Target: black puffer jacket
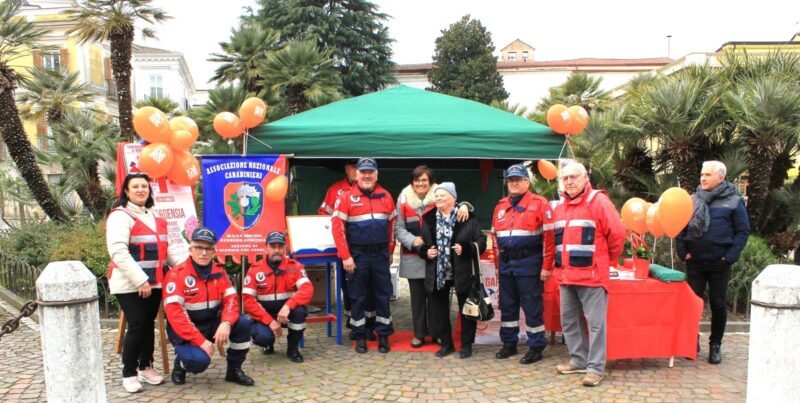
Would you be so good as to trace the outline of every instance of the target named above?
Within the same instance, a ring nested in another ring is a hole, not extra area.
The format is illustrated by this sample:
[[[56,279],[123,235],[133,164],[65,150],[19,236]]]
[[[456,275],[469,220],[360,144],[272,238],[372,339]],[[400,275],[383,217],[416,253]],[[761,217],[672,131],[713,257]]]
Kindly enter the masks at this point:
[[[473,281],[471,261],[472,256],[476,253],[471,243],[477,243],[478,249],[477,254],[479,255],[485,251],[487,240],[486,235],[482,233],[479,222],[471,212],[470,217],[466,222],[456,222],[454,226],[454,232],[451,242],[451,247],[456,244],[460,244],[463,252],[459,257],[451,250],[452,265],[454,270],[455,293],[462,294],[467,294]],[[426,261],[425,288],[427,293],[433,293],[436,280],[436,259],[427,259],[427,250],[436,244],[436,208],[422,216],[422,224],[421,235],[425,243],[416,248],[416,252]]]

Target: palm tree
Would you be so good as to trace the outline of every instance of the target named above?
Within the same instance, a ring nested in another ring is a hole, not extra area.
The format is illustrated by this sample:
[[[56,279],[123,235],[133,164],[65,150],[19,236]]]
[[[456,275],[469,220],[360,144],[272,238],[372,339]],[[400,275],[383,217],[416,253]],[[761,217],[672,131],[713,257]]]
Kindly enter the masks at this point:
[[[778,76],[768,76],[740,80],[731,90],[724,94],[723,102],[725,109],[737,124],[741,143],[745,148],[752,163],[749,168],[748,185],[749,206],[748,210],[754,225],[763,225],[761,218],[765,214],[766,204],[771,188],[774,165],[783,150],[782,144],[790,140],[796,145],[796,138],[800,124],[800,86],[795,82],[788,82]]]
[[[7,145],[10,154],[33,196],[48,217],[54,221],[65,222],[67,218],[52,194],[36,160],[32,146],[25,133],[15,100],[14,92],[20,80],[18,74],[11,65],[14,60],[31,55],[32,50],[38,47],[37,42],[47,32],[36,28],[32,23],[17,15],[23,3],[21,0],[5,0],[0,3],[0,130]]]
[[[150,96],[137,102],[133,105],[137,108],[141,108],[145,106],[151,106],[156,108],[163,112],[170,117],[176,116],[181,114],[180,105],[176,102],[166,97]]]
[[[507,99],[506,101],[493,100],[489,105],[495,108],[500,109],[518,116],[526,117],[528,115],[528,111],[527,107],[523,106],[518,103],[510,104]]]
[[[134,135],[132,124],[132,104],[130,82],[132,68],[131,63],[132,49],[135,31],[134,27],[137,22],[142,21],[152,24],[163,22],[169,18],[164,11],[158,8],[150,7],[153,0],[87,0],[74,9],[70,9],[66,13],[75,20],[75,26],[67,31],[67,35],[75,34],[80,43],[91,41],[109,41],[111,53],[110,59],[112,71],[118,93],[120,131],[123,137],[133,139]],[[145,28],[141,30],[143,38],[155,38],[153,29]]]
[[[281,50],[271,52],[263,66],[264,74],[263,86],[281,92],[284,96],[289,115],[293,115],[307,110],[310,104],[326,99],[334,99],[340,96],[341,79],[332,59],[332,52],[328,50],[318,51],[315,39],[307,41],[291,41]]]
[[[558,86],[549,89],[549,95],[543,99],[538,106],[538,110],[545,111],[551,106],[555,104],[562,104],[570,106],[575,105],[579,105],[583,107],[590,113],[596,110],[601,110],[611,100],[609,92],[600,89],[602,78],[591,78],[585,73],[574,73],[565,82]]]
[[[200,107],[191,109],[188,114],[197,124],[200,130],[199,141],[207,145],[202,150],[202,154],[225,154],[241,152],[242,148],[242,143],[241,136],[230,143],[216,134],[213,128],[213,119],[219,112],[230,111],[236,112],[243,102],[251,95],[242,86],[228,85],[229,86],[219,87],[209,92],[209,98],[207,103]]]
[[[114,124],[102,119],[98,114],[88,111],[68,110],[65,114],[63,120],[52,127],[53,133],[50,139],[55,148],[54,153],[46,153],[40,152],[38,156],[43,163],[59,164],[65,172],[63,176],[72,180],[72,187],[86,206],[96,219],[105,217],[109,209],[111,199],[107,198],[102,187],[98,168],[102,161],[111,161],[115,159],[118,129]]]
[[[81,82],[78,72],[70,73],[64,70],[58,71],[38,67],[30,70],[31,76],[23,79],[23,86],[26,91],[18,95],[18,101],[22,103],[20,110],[21,115],[26,119],[34,121],[44,117],[48,124],[54,124],[61,121],[65,112],[78,103],[90,103],[97,94],[85,83]]]
[[[262,67],[267,58],[268,53],[278,49],[280,36],[275,30],[264,28],[255,20],[245,20],[239,29],[232,29],[229,42],[219,42],[223,53],[213,53],[207,61],[224,63],[216,69],[214,76],[210,79],[220,84],[231,83],[237,81],[241,82],[245,89],[251,93],[260,94],[263,88],[261,83],[264,77]]]

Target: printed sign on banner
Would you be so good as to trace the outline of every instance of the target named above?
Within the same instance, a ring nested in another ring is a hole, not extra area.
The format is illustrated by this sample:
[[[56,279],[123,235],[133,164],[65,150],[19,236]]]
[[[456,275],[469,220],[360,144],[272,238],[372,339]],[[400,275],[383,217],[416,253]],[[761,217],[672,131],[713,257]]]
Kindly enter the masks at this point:
[[[151,186],[155,203],[153,208],[154,214],[158,217],[166,219],[168,226],[169,245],[182,255],[188,255],[188,240],[193,230],[199,226],[194,200],[192,186],[177,185],[167,180],[151,180]],[[138,158],[144,145],[139,143],[121,143],[118,148],[117,159],[117,189],[120,188],[127,174],[140,172],[138,168]],[[120,171],[126,174],[120,175]]]
[[[478,322],[475,341],[475,344],[497,344],[501,343],[499,334],[501,319],[501,312],[499,308],[499,281],[494,261],[482,259],[480,260],[481,276],[484,286],[491,299],[495,314],[492,320],[485,322]],[[519,323],[523,324],[520,330],[519,337],[521,341],[527,340],[527,335],[524,330],[524,322],[525,324],[524,312],[520,311]]]
[[[217,245],[218,256],[232,256],[236,262],[241,256],[246,255],[251,261],[255,259],[255,255],[263,255],[266,236],[271,231],[285,231],[286,227],[285,215],[286,169],[286,157],[281,155],[261,155],[255,156],[221,155],[219,156],[204,156],[202,160],[203,194],[203,223],[214,230],[220,239]]]

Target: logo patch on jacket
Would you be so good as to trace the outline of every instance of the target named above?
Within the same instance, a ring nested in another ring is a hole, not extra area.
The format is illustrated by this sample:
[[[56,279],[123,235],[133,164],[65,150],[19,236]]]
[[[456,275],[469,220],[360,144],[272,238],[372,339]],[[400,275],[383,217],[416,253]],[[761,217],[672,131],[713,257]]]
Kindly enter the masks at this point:
[[[250,284],[251,280],[251,277],[250,276],[246,276],[244,280],[244,284],[245,286]]]
[[[166,290],[168,294],[170,294],[174,292],[176,288],[176,284],[173,282],[169,282],[167,285]]]
[[[351,194],[350,199],[353,203],[356,203],[360,201],[360,196],[356,196],[352,195]]]
[[[497,215],[498,219],[499,220],[503,219],[503,218],[505,214],[505,210],[500,210]]]
[[[196,283],[196,281],[193,276],[189,276],[185,278],[185,285],[190,288],[194,287]]]
[[[256,274],[256,281],[259,282],[264,282],[266,277],[264,273],[262,272],[260,272]]]

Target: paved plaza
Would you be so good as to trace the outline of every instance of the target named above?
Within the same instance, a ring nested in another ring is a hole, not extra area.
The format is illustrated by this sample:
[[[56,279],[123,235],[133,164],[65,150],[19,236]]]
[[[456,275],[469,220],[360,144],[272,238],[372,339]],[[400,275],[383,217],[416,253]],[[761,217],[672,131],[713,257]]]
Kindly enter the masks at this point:
[[[121,390],[121,358],[112,352],[117,330],[103,329],[103,343],[108,399],[113,402],[213,402],[372,401],[420,402],[517,401],[649,401],[658,402],[743,401],[745,397],[748,350],[748,336],[743,334],[726,335],[721,366],[713,366],[704,361],[708,354],[705,345],[699,362],[676,358],[674,368],[668,368],[668,359],[625,360],[609,362],[607,377],[599,387],[587,388],[580,385],[580,375],[557,375],[553,366],[568,359],[566,347],[558,342],[547,347],[544,360],[529,366],[518,365],[518,355],[509,360],[495,360],[494,355],[499,346],[475,345],[473,359],[460,360],[457,353],[440,360],[431,353],[394,352],[384,355],[372,350],[362,356],[346,346],[337,345],[334,338],[325,337],[325,324],[311,324],[307,332],[303,364],[291,363],[285,356],[285,339],[276,344],[276,355],[264,356],[254,345],[243,368],[257,382],[255,387],[244,387],[224,382],[225,361],[216,354],[209,370],[199,375],[188,374],[186,385],[176,386],[168,382],[158,386],[145,385],[144,393],[130,395]],[[46,398],[42,368],[39,333],[27,326],[20,326],[19,330],[0,339],[0,402],[44,402]],[[401,280],[401,298],[392,305],[396,326],[401,329],[409,329],[411,325],[405,280]],[[12,315],[0,306],[0,323],[4,323]]]

